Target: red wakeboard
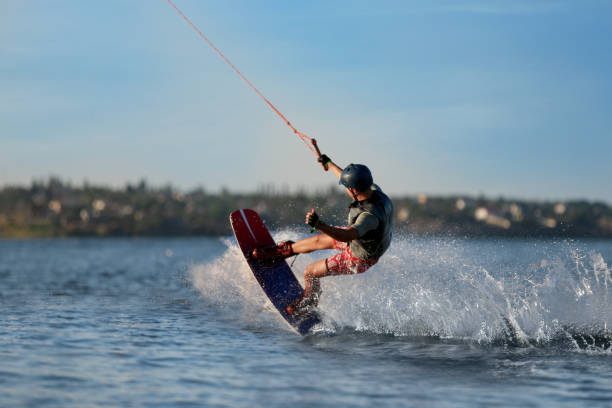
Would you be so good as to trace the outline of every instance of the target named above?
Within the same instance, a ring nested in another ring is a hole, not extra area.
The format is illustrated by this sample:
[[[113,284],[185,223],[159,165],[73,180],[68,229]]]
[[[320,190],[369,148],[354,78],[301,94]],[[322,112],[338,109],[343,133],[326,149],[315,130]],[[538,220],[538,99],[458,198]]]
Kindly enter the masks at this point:
[[[251,258],[250,253],[257,247],[274,245],[275,243],[267,228],[257,213],[249,208],[231,212],[230,219],[235,236],[256,279],[272,303],[286,321],[297,331],[303,335],[307,334],[313,326],[320,322],[320,317],[315,310],[302,316],[296,317],[288,314],[285,309],[290,304],[299,298],[304,291],[285,260],[279,260],[267,265]]]

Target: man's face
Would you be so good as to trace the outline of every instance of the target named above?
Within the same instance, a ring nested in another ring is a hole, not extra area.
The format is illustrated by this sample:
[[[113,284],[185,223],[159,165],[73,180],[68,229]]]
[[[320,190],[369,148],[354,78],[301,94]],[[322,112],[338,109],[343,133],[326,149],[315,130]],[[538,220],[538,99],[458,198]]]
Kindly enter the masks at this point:
[[[354,200],[357,195],[357,191],[355,189],[351,188],[345,188],[345,189],[350,198]]]

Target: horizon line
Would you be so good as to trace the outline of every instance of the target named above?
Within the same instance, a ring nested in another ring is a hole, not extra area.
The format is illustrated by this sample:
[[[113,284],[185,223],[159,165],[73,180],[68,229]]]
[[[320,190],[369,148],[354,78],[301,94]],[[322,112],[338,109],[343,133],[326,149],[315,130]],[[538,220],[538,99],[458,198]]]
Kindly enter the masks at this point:
[[[181,194],[188,194],[200,190],[214,194],[267,194],[272,195],[321,194],[338,188],[339,193],[342,189],[335,183],[330,183],[326,186],[318,186],[308,187],[301,185],[292,188],[285,183],[276,184],[272,182],[264,183],[258,183],[254,189],[233,189],[229,186],[222,185],[216,188],[210,188],[202,184],[186,188],[178,186],[170,181],[163,183],[151,183],[144,176],[136,181],[126,181],[119,185],[106,182],[91,182],[85,179],[79,183],[69,179],[67,180],[55,175],[51,175],[46,177],[34,178],[28,183],[18,182],[0,182],[0,192],[8,188],[31,188],[37,183],[47,186],[52,182],[57,181],[60,185],[76,189],[88,187],[101,188],[112,190],[123,190],[130,187],[137,188],[141,185],[149,191],[168,189]],[[577,202],[602,203],[608,206],[612,206],[612,202],[602,198],[573,197],[569,198],[539,198],[510,195],[480,192],[476,193],[456,192],[445,193],[420,191],[414,192],[388,193],[392,198],[423,197],[430,199],[455,197],[459,199],[518,201],[541,203],[566,203]]]

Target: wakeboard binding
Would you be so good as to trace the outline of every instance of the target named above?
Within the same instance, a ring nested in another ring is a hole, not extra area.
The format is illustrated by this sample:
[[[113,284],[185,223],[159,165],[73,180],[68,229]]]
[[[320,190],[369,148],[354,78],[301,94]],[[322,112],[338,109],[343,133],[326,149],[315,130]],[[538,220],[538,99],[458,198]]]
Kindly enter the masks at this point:
[[[260,262],[264,264],[273,264],[280,260],[283,260],[292,256],[296,255],[292,249],[292,245],[295,241],[287,240],[274,245],[269,246],[265,246],[253,249],[251,253],[251,258]]]
[[[307,297],[303,297],[288,305],[285,309],[286,313],[292,316],[297,318],[301,318],[307,316],[317,307],[318,303],[318,296],[317,294]]]

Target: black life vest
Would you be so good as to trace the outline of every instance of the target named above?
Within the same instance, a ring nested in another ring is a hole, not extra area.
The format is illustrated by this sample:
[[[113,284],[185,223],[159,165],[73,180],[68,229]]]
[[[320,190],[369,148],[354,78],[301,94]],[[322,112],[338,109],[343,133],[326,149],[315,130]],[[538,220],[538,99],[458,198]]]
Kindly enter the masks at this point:
[[[392,236],[393,205],[390,199],[375,184],[371,197],[365,200],[359,201],[354,201],[350,206],[348,219],[349,225],[353,225],[361,213],[366,212],[375,216],[379,222],[377,228],[368,232],[361,237],[349,243],[349,248],[352,254],[356,257],[362,259],[372,260],[380,258],[388,248],[391,242]]]

